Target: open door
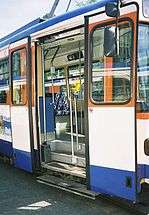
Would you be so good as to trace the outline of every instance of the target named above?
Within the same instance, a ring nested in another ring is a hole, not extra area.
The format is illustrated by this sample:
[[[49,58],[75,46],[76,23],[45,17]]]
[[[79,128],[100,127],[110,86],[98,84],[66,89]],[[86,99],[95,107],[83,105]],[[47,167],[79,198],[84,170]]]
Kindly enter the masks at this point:
[[[14,165],[19,168],[27,171],[32,172],[32,168],[31,137],[31,116],[30,118],[31,110],[31,88],[30,90],[31,82],[30,62],[29,58],[30,48],[29,44],[28,39],[24,39],[18,43],[11,44],[10,47],[11,69],[11,104],[10,108],[11,112],[12,137],[13,142],[14,160]]]
[[[136,4],[128,4],[120,8],[120,15],[117,19],[108,17],[105,12],[87,17],[85,21],[86,25],[86,43],[87,47],[86,52],[86,88],[88,88],[86,95],[87,104],[88,108],[89,160],[88,164],[89,168],[89,185],[91,190],[102,193],[130,200],[135,202],[137,199],[137,177],[136,170],[137,168],[136,155],[135,106],[136,93],[135,86],[136,74],[135,76],[137,25],[138,10]]]

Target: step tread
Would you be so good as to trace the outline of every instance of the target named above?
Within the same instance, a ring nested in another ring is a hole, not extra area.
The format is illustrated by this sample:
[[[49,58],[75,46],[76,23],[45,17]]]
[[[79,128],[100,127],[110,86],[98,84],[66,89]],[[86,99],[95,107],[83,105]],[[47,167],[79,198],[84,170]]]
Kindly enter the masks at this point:
[[[86,178],[86,175],[85,168],[80,167],[73,165],[64,163],[56,162],[52,162],[48,163],[44,163],[42,164],[43,168],[44,168],[55,171],[63,173],[68,174],[82,178]]]
[[[66,156],[71,157],[72,156],[71,152],[68,152],[60,150],[54,150],[56,151],[52,151],[51,154],[57,154],[61,156]],[[85,160],[85,158],[83,154],[81,154],[77,153],[76,155],[75,153],[75,157],[77,157],[77,158]]]
[[[68,191],[70,190],[76,192],[74,193],[79,193],[85,195],[86,197],[89,196],[93,198],[94,198],[99,194],[89,190],[87,190],[86,185],[76,182],[75,182],[71,180],[64,179],[57,177],[46,174],[45,175],[39,176],[36,178],[40,181],[42,181],[48,183],[50,186],[50,184],[60,187],[67,189]]]
[[[54,139],[55,140],[51,140],[50,143],[63,144],[71,144],[71,141],[66,140]],[[85,145],[85,143],[83,142],[78,143],[81,145]],[[76,140],[75,142],[74,140],[74,144],[77,144]]]

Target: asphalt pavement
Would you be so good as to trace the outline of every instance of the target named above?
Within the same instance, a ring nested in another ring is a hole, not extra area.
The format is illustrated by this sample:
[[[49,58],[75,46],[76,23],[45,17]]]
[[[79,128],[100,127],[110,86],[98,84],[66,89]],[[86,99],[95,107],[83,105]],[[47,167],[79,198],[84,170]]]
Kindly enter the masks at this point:
[[[41,215],[128,215],[132,214],[124,209],[117,206],[99,198],[96,200],[92,200],[82,197],[51,187],[41,184],[37,182],[35,176],[34,176],[23,171],[17,169],[11,166],[0,161],[0,215],[28,215],[32,214]]]

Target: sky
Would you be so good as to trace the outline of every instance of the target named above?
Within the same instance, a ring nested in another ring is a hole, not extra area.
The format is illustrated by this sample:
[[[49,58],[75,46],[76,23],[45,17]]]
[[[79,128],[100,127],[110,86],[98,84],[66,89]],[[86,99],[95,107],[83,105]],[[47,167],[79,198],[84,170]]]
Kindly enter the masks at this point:
[[[41,17],[45,14],[49,12],[51,7],[52,7],[54,0],[0,0],[0,38],[8,34],[22,26],[39,17]],[[57,9],[56,14],[59,14],[64,13],[67,5],[68,0],[60,0],[60,3]],[[75,5],[73,1],[72,0],[71,9],[75,8]]]

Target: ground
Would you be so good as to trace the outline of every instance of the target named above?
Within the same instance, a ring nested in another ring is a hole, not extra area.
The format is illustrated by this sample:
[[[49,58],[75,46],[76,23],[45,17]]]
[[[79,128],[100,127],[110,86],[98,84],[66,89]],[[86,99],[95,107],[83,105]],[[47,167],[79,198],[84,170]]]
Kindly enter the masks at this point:
[[[99,198],[95,201],[82,197],[63,191],[38,183],[33,175],[26,173],[0,161],[0,215],[28,215],[32,214],[41,215],[47,215],[45,214],[52,215],[128,215],[133,214],[117,206]]]

